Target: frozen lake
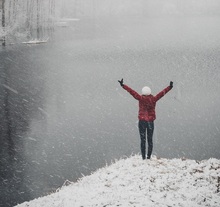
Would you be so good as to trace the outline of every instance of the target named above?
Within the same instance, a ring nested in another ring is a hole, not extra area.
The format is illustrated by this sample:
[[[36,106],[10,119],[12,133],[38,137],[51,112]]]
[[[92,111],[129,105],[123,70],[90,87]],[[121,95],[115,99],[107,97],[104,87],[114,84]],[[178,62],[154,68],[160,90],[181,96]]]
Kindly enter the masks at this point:
[[[135,153],[139,153],[139,137],[137,125],[138,104],[130,95],[119,86],[117,80],[123,78],[126,84],[139,92],[144,85],[150,86],[155,95],[167,86],[172,79],[175,88],[157,103],[157,120],[155,121],[154,148],[153,154],[161,157],[172,158],[184,157],[201,160],[213,157],[220,159],[220,98],[220,28],[220,19],[211,17],[203,18],[149,19],[128,17],[120,20],[113,19],[93,20],[82,20],[69,27],[56,29],[53,41],[47,44],[35,45],[12,45],[0,49],[0,131],[1,135],[0,166],[1,173],[0,192],[0,205],[9,206],[44,195],[58,188],[67,180],[74,181],[83,175],[87,175],[115,159]]]

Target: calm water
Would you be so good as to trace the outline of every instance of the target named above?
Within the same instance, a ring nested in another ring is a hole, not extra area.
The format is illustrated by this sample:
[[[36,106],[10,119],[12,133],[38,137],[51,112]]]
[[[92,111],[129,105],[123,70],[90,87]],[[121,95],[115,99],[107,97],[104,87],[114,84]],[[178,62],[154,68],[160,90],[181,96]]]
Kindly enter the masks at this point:
[[[0,186],[0,206],[11,206],[47,194],[61,186],[65,180],[75,181],[83,175],[87,175],[115,159],[135,153],[139,153],[139,138],[137,126],[137,103],[129,94],[119,87],[117,80],[123,77],[126,84],[139,92],[143,86],[147,85],[151,87],[154,94],[165,88],[170,80],[174,80],[174,89],[157,104],[157,119],[155,123],[154,146],[154,154],[161,157],[173,158],[184,157],[201,160],[213,157],[220,159],[220,101],[219,97],[220,89],[220,32],[217,26],[220,20],[215,18],[161,19],[149,19],[129,18],[120,20],[86,21],[75,23],[67,28],[56,29],[53,40],[47,44],[37,45],[12,45],[0,49],[0,130],[1,136],[0,163],[1,177]]]

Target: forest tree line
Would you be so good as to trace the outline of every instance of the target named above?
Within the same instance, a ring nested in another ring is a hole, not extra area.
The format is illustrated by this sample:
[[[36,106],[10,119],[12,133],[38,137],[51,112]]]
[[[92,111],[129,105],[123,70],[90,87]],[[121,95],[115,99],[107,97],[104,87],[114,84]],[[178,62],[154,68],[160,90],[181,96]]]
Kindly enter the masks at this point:
[[[46,30],[47,29],[53,28],[54,21],[55,15],[55,0],[0,0],[0,18],[1,22],[0,31],[0,39],[5,43],[6,39],[10,38],[27,39],[35,38],[39,39],[45,36]]]

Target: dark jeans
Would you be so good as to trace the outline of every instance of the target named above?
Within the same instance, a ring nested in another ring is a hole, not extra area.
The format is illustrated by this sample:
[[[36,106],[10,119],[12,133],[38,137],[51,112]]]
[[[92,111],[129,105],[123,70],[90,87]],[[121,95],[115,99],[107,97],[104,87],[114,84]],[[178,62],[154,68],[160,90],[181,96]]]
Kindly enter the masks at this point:
[[[154,122],[149,122],[141,120],[139,120],[139,130],[141,142],[141,148],[142,158],[145,159],[146,159],[146,130],[147,132],[148,149],[147,158],[150,159],[152,153],[153,147],[153,136],[154,126]]]

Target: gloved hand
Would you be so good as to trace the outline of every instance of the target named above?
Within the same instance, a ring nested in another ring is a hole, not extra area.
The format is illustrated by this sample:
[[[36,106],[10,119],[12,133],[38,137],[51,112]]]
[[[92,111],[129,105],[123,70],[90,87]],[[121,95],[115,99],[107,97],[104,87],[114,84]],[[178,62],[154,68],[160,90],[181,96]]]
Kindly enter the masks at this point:
[[[170,81],[170,87],[173,88],[173,83],[174,82]]]
[[[122,87],[124,86],[123,81],[123,77],[120,81],[119,79],[118,81]]]

